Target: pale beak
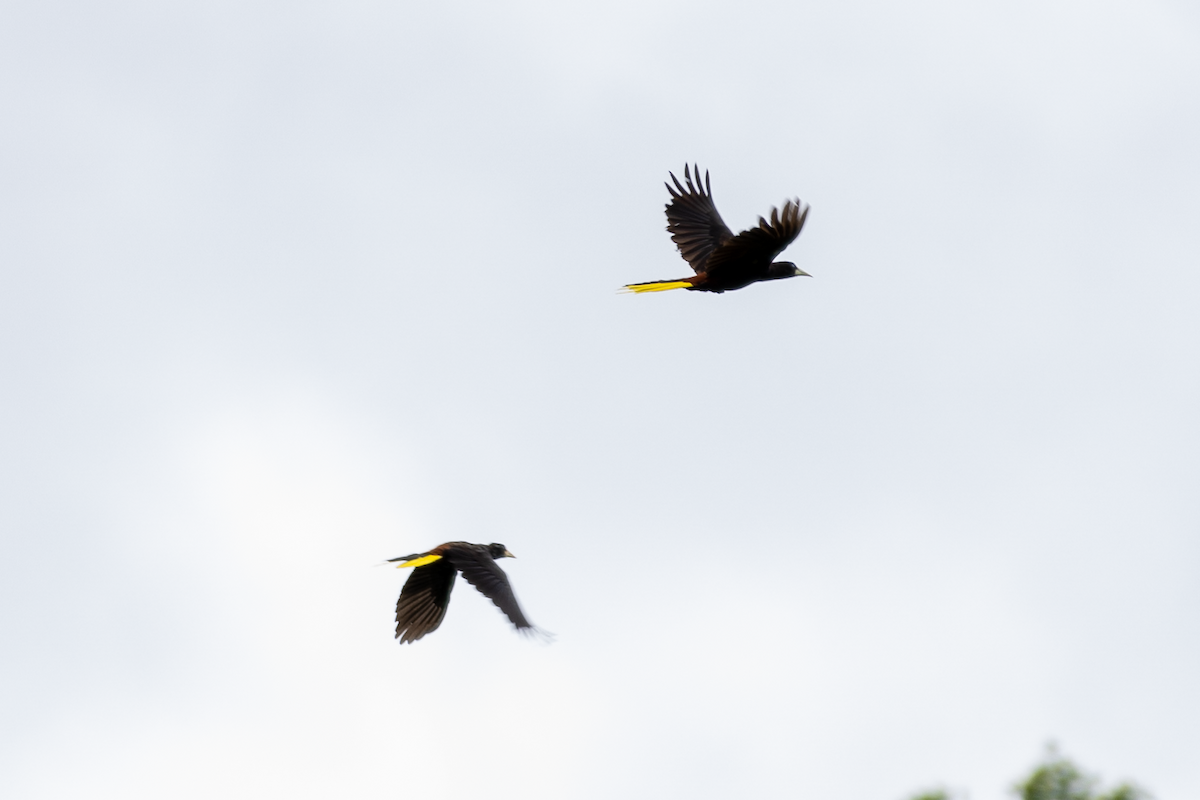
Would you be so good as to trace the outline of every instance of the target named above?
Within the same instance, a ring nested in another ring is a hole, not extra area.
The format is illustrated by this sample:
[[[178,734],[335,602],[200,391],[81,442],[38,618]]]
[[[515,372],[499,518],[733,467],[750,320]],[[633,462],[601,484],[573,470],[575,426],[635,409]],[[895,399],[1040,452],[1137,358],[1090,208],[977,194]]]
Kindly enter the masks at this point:
[[[515,558],[515,557],[511,552],[506,549],[503,556],[511,558]]]
[[[797,268],[796,275],[797,276],[803,276],[812,277],[811,274]]]

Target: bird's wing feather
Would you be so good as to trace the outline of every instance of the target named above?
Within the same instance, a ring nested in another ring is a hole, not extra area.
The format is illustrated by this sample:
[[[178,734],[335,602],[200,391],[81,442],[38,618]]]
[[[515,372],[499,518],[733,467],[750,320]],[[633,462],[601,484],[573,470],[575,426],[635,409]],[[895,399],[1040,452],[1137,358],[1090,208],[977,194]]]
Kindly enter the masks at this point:
[[[708,261],[709,274],[719,271],[724,265],[757,264],[768,264],[796,239],[803,227],[810,207],[795,200],[787,200],[781,213],[773,206],[770,222],[760,217],[758,226],[741,232],[724,243],[711,256]]]
[[[484,548],[473,546],[469,548],[457,549],[446,556],[461,573],[465,579],[493,602],[510,620],[519,629],[529,629],[533,628],[524,615],[519,605],[506,575]]]
[[[705,272],[707,259],[719,245],[733,237],[732,231],[725,224],[713,203],[709,179],[706,171],[704,183],[700,183],[698,166],[693,184],[691,172],[685,164],[685,188],[671,172],[670,177],[676,186],[666,185],[673,199],[666,205],[667,227],[682,256],[698,274]]]
[[[415,568],[404,585],[396,606],[396,620],[397,624],[395,636],[403,643],[413,642],[438,628],[444,618],[457,573],[454,566],[444,559]]]

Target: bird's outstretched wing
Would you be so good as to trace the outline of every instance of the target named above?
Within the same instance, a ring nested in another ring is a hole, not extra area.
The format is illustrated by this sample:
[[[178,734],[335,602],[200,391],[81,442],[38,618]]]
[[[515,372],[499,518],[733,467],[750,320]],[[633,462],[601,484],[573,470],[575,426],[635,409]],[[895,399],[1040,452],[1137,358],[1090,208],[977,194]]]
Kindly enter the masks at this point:
[[[506,575],[484,548],[478,546],[456,549],[445,556],[460,571],[465,579],[493,602],[507,616],[517,629],[524,631],[534,627],[525,617],[519,605]]]
[[[396,620],[397,624],[395,636],[402,644],[416,641],[439,627],[444,618],[457,573],[454,566],[444,558],[422,566],[416,567],[404,585],[396,606]]]
[[[810,206],[797,200],[787,200],[784,205],[782,213],[772,207],[770,223],[760,216],[758,226],[741,232],[725,242],[709,259],[707,272],[711,274],[717,272],[725,265],[733,266],[751,263],[769,263],[797,238],[803,228]]]
[[[733,237],[731,230],[725,224],[714,205],[707,170],[703,186],[696,166],[694,184],[690,169],[685,165],[686,189],[671,172],[670,176],[676,187],[666,184],[673,199],[666,205],[667,227],[682,256],[697,274],[706,272],[708,258],[717,247]]]

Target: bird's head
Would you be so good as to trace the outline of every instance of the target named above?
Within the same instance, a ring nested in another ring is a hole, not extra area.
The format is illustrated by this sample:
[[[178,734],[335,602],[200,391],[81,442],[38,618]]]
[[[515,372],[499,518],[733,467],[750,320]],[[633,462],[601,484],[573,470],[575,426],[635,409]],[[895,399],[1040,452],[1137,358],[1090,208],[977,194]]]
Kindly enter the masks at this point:
[[[798,276],[812,276],[800,269],[793,262],[773,262],[769,268],[767,280],[787,278]]]
[[[490,556],[494,559],[505,558],[516,558],[512,553],[508,551],[504,544],[493,543],[488,546]]]

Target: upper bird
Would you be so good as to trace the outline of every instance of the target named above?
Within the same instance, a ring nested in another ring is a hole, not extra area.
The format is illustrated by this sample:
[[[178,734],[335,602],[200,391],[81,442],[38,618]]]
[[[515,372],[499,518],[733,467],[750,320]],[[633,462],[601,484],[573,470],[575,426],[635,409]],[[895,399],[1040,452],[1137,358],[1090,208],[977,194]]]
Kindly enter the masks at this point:
[[[413,567],[413,571],[404,585],[396,606],[396,637],[403,643],[414,642],[439,627],[445,615],[451,593],[458,573],[502,610],[519,631],[526,633],[537,631],[520,609],[506,575],[496,563],[496,559],[515,556],[502,544],[494,543],[488,545],[449,541],[427,552],[387,560],[399,563],[396,568]]]
[[[755,282],[810,275],[789,262],[774,262],[775,258],[800,234],[810,207],[797,200],[786,200],[782,213],[772,207],[770,223],[760,216],[758,226],[734,235],[724,222],[714,205],[707,170],[702,187],[697,165],[694,184],[691,172],[685,164],[685,186],[670,172],[674,186],[666,185],[673,199],[666,205],[667,227],[682,256],[697,274],[693,277],[626,285],[624,289],[637,293],[654,292],[680,288],[718,293],[739,289]]]

